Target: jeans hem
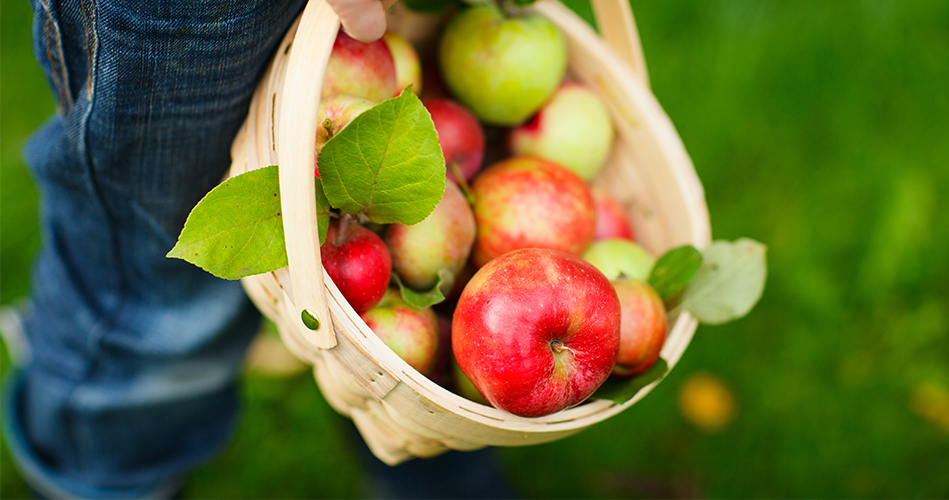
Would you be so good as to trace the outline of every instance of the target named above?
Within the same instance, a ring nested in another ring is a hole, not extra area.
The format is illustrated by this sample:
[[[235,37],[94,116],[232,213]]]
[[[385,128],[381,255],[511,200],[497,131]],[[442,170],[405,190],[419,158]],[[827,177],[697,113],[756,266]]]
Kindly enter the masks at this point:
[[[25,482],[37,493],[45,498],[56,499],[79,499],[90,498],[111,500],[126,499],[170,499],[182,488],[182,481],[173,481],[150,487],[130,489],[115,489],[98,487],[80,483],[52,470],[31,450],[21,424],[20,413],[20,395],[23,389],[24,382],[21,369],[12,366],[3,383],[2,408],[2,431],[16,468]]]

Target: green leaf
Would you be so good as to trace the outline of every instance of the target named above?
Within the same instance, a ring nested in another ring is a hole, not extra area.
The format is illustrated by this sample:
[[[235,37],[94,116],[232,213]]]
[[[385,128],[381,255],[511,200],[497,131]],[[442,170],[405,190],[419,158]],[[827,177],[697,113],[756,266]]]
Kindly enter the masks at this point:
[[[663,359],[659,358],[656,363],[645,372],[631,378],[624,378],[613,376],[609,377],[597,390],[593,395],[591,399],[604,399],[613,401],[618,404],[622,404],[632,399],[641,390],[654,382],[663,378],[669,371],[667,362]]]
[[[328,230],[330,212],[331,208],[328,200],[324,192],[320,178],[314,176],[315,184],[315,192],[317,211],[317,220],[319,232],[319,241],[321,246],[325,241]]]
[[[166,257],[183,259],[221,278],[233,280],[278,269],[287,265],[287,261],[282,220],[279,185],[276,166],[269,166],[232,177],[213,189],[192,209],[176,244]]]
[[[663,301],[667,301],[683,290],[694,277],[702,262],[702,253],[691,245],[686,245],[671,250],[662,255],[655,263],[650,273],[647,281],[659,294]]]
[[[399,96],[386,100],[363,112],[326,143],[318,156],[319,168],[325,194],[331,206],[354,215],[364,212],[370,221],[382,224],[395,223],[414,224],[422,221],[431,213],[444,194],[445,184],[445,163],[431,116],[410,88],[406,88]]]
[[[761,297],[766,279],[766,246],[756,241],[744,237],[734,242],[716,241],[703,251],[703,262],[695,277],[683,291],[679,307],[692,313],[702,324],[722,324],[742,317],[748,313]]]
[[[419,291],[414,290],[404,285],[398,275],[393,273],[393,279],[398,286],[401,292],[403,300],[417,308],[424,308],[432,306],[445,300],[445,294],[449,292],[454,282],[455,278],[453,274],[445,268],[438,272],[438,279],[435,285],[429,290]]]

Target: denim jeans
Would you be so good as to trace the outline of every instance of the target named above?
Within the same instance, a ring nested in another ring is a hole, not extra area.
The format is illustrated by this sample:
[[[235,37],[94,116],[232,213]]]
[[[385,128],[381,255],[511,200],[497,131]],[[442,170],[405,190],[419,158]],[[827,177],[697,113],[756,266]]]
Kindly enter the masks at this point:
[[[58,112],[30,138],[23,153],[39,191],[43,246],[34,264],[31,297],[32,313],[23,318],[33,360],[19,371],[3,401],[4,432],[22,474],[42,494],[75,497],[148,497],[168,494],[182,476],[218,452],[231,435],[237,409],[236,376],[260,318],[237,281],[223,281],[184,261],[166,258],[192,206],[222,179],[230,163],[229,146],[247,111],[251,95],[272,51],[303,6],[303,0],[33,0],[33,48],[57,101]]]

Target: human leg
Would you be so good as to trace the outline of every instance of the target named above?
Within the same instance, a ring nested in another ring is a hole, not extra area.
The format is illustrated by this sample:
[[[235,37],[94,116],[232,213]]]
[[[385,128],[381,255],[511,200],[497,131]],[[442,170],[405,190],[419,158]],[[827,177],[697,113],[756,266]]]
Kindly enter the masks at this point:
[[[27,478],[71,496],[148,496],[166,491],[169,484],[218,451],[228,438],[237,408],[235,375],[260,318],[237,283],[220,280],[189,264],[166,258],[190,208],[223,177],[228,165],[230,141],[243,119],[256,81],[274,47],[303,4],[298,0],[224,0],[199,2],[184,0],[34,0],[34,48],[59,104],[59,112],[30,139],[24,154],[40,193],[43,247],[35,263],[31,293],[32,311],[23,321],[33,357],[12,385],[4,406],[4,425],[14,456]]]

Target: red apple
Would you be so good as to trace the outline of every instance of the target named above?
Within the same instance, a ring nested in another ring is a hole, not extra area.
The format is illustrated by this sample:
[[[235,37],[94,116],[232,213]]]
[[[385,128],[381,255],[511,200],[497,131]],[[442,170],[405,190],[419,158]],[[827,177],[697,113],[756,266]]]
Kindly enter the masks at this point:
[[[394,61],[396,76],[396,96],[407,86],[412,85],[412,92],[419,96],[423,88],[422,70],[419,56],[415,48],[408,39],[393,31],[387,31],[382,39],[388,48]]]
[[[576,82],[568,82],[561,85],[528,122],[513,129],[510,135],[510,147],[513,155],[529,154],[541,156],[556,162],[572,170],[586,181],[592,180],[604,165],[612,148],[614,133],[612,119],[602,99],[589,88]]]
[[[619,238],[633,240],[635,236],[633,226],[623,206],[605,189],[593,186],[591,190],[595,205],[596,221],[593,237],[594,241],[612,238]]]
[[[350,94],[376,101],[380,101],[393,96],[397,92],[396,67],[391,53],[383,40],[367,43],[357,41],[340,29],[334,44],[330,57],[326,67],[321,97],[339,94]]]
[[[538,417],[577,405],[589,397],[609,375],[613,367],[620,340],[620,304],[612,284],[595,267],[578,257],[553,250],[532,248],[513,251],[500,256],[481,268],[464,289],[455,310],[452,326],[452,349],[459,366],[479,391],[493,406],[519,416]]]
[[[435,363],[438,349],[439,331],[437,318],[431,308],[417,308],[410,305],[401,298],[401,293],[397,289],[389,288],[379,303],[374,307],[361,313],[360,316],[377,336],[409,365],[424,375],[428,375]]]
[[[633,279],[612,282],[621,306],[621,328],[620,345],[613,374],[623,377],[631,377],[646,371],[658,360],[667,332],[667,316],[665,307],[659,295],[649,284]]]
[[[446,162],[446,174],[449,179],[457,182],[457,178],[454,172],[457,167],[466,181],[471,180],[480,168],[484,156],[485,146],[485,135],[477,118],[466,108],[457,102],[447,99],[426,99],[422,102],[431,115]]]
[[[323,266],[344,297],[356,312],[366,311],[376,305],[386,292],[391,278],[392,262],[388,249],[383,241],[378,235],[344,215],[342,225],[339,219],[332,219],[327,229],[327,236],[321,247],[321,260]]]
[[[405,285],[415,290],[429,290],[437,283],[440,271],[448,271],[452,277],[452,283],[445,283],[443,293],[448,293],[451,289],[454,277],[458,276],[468,259],[475,237],[475,220],[471,209],[464,195],[454,182],[446,181],[446,188],[443,198],[428,217],[421,222],[413,225],[399,224],[391,224],[387,227],[384,238],[392,256],[394,270]]]
[[[479,266],[504,253],[521,248],[536,247],[557,250],[576,255],[582,254],[592,240],[595,223],[595,213],[593,200],[587,185],[579,176],[564,167],[539,157],[521,156],[506,159],[492,165],[475,178],[472,185],[477,234],[472,256],[474,264]]]

